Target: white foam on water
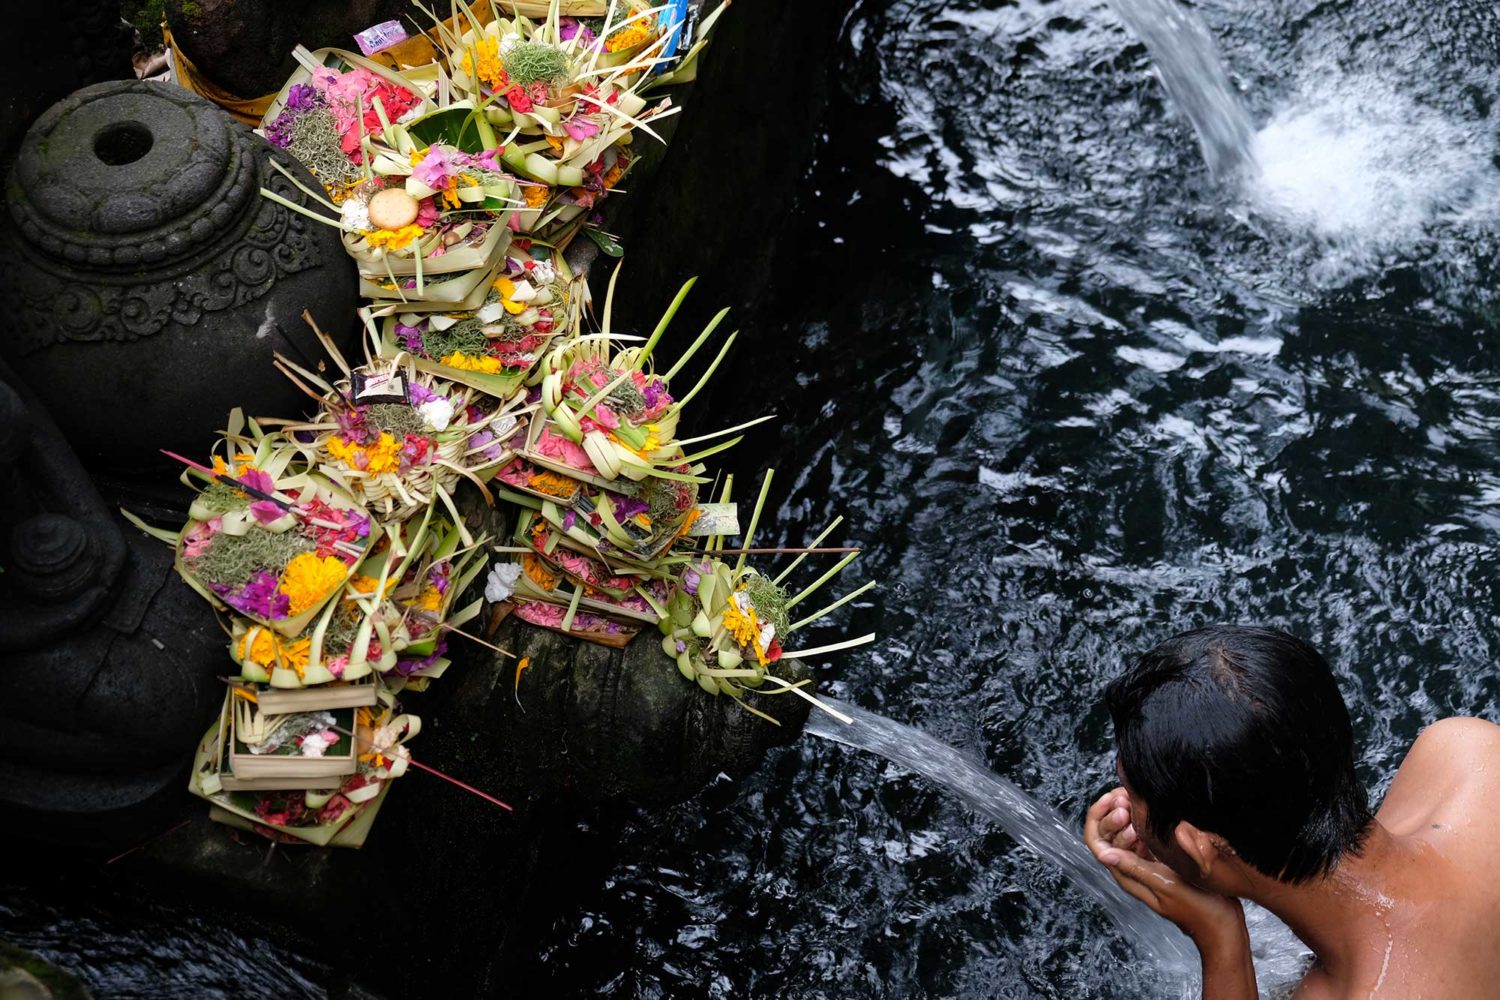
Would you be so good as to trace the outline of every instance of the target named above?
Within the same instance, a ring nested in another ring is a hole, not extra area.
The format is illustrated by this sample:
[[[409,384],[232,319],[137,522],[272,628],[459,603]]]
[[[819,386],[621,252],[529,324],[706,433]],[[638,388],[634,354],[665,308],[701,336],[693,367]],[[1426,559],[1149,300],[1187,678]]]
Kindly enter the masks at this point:
[[[1256,168],[1244,183],[1252,212],[1319,244],[1324,258],[1318,265],[1325,280],[1335,280],[1426,238],[1436,226],[1489,221],[1500,207],[1500,172],[1495,165],[1496,141],[1489,129],[1422,102],[1378,77],[1316,75],[1317,93],[1295,95],[1256,135],[1251,146]]]

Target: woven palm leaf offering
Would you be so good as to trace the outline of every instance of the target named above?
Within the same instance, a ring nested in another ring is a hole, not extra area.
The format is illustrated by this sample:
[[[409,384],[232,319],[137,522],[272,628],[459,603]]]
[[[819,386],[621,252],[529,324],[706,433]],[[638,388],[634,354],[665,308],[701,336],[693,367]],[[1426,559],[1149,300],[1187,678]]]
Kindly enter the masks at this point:
[[[485,561],[479,541],[464,546],[459,529],[431,506],[422,519],[389,526],[357,573],[348,581],[338,601],[330,602],[299,636],[286,638],[246,618],[235,616],[231,622],[230,655],[240,667],[240,680],[281,690],[303,690],[337,684],[344,693],[329,700],[327,687],[307,694],[304,703],[366,705],[375,703],[376,688],[368,681],[381,674],[388,689],[401,689],[398,679],[424,678],[440,676],[447,666],[445,632],[462,625],[479,612],[482,600],[454,612],[453,602],[483,570]],[[251,687],[268,708],[295,704],[299,701]]]
[[[326,200],[339,205],[372,176],[366,149],[397,121],[432,111],[435,107],[418,86],[384,66],[357,54],[330,48],[311,52],[299,45],[293,52],[299,66],[268,109],[259,132],[271,143],[285,150],[305,166],[326,189]]]
[[[696,463],[741,441],[737,436],[689,454],[684,447],[720,438],[768,420],[770,416],[683,441],[674,437],[683,408],[702,390],[738,337],[732,332],[693,388],[679,399],[672,396],[669,383],[713,334],[729,310],[717,314],[667,373],[657,373],[651,365],[653,351],[696,280],[691,278],[681,289],[649,338],[640,346],[616,347],[639,338],[605,332],[580,336],[554,349],[540,362],[540,402],[544,419],[533,421],[522,457],[529,463],[622,495],[633,495],[638,485],[649,477],[698,485],[705,482]],[[610,281],[602,325],[609,329],[617,270]]]
[[[451,492],[460,479],[469,479],[487,493],[483,481],[515,453],[509,442],[522,443],[530,410],[521,397],[501,402],[470,387],[443,381],[420,370],[410,357],[381,358],[377,353],[363,365],[352,368],[332,340],[313,326],[343,377],[334,383],[278,354],[277,367],[322,404],[318,415],[310,422],[280,421],[288,446],[301,453],[305,461],[387,523],[405,520],[440,502],[457,518]],[[379,343],[373,320],[365,313],[372,351],[378,352]]]
[[[356,848],[362,845],[393,779],[406,774],[412,757],[404,744],[420,732],[420,718],[399,713],[391,704],[277,715],[261,712],[252,695],[232,689],[218,720],[199,744],[188,790],[211,804],[210,818],[283,842]]]
[[[560,255],[554,256],[538,246],[541,256],[515,244],[504,257],[501,273],[491,283],[483,303],[472,311],[440,313],[407,312],[393,306],[381,311],[388,313],[383,320],[381,352],[389,357],[404,351],[420,371],[469,386],[502,399],[509,399],[519,390],[553,338],[577,328],[583,295],[578,287],[582,279],[573,275]]]
[[[813,648],[789,648],[793,634],[817,622],[874,587],[872,580],[809,615],[798,617],[799,606],[842,572],[860,553],[850,550],[836,565],[799,590],[792,591],[786,581],[843,519],[836,519],[777,576],[768,576],[747,563],[747,552],[740,550],[732,562],[718,554],[724,549],[725,535],[710,537],[704,550],[678,569],[678,584],[659,623],[664,653],[673,658],[683,676],[711,694],[727,694],[748,710],[776,724],[776,720],[743,702],[746,691],[796,694],[838,718],[843,716],[799,689],[807,682],[789,683],[767,669],[783,658],[809,658],[873,642],[874,633]],[[751,548],[773,475],[768,471],[743,541],[745,550]],[[726,482],[720,501],[728,502],[733,478]],[[764,690],[767,682],[779,690]]]
[[[628,146],[636,128],[661,141],[651,124],[679,111],[668,99],[651,104],[645,93],[662,78],[652,74],[677,60],[677,44],[684,25],[678,3],[653,6],[638,0],[613,0],[601,18],[562,17],[560,3],[552,3],[545,17],[535,21],[519,15],[482,24],[464,4],[456,2],[454,24],[462,26],[459,10],[467,17],[468,30],[458,31],[439,23],[434,31],[443,48],[453,96],[449,106],[482,110],[482,118],[501,136],[502,159],[525,183],[527,210],[517,227],[557,242],[624,177],[634,159]],[[718,11],[699,30],[706,35]]]
[[[182,481],[200,488],[189,509],[189,521],[179,533],[167,533],[140,526],[175,545],[177,570],[186,582],[221,610],[232,610],[283,637],[295,637],[340,592],[380,534],[380,529],[351,497],[318,472],[293,461],[294,455],[236,410],[209,466],[182,459],[189,466]]]
[[[395,689],[424,690],[431,679],[441,677],[451,663],[447,655],[450,635],[465,635],[460,628],[479,614],[485,602],[481,596],[459,608],[457,601],[486,569],[487,559],[484,549],[486,539],[467,540],[461,523],[435,512],[419,534],[411,538],[407,550],[413,555],[391,579],[398,581],[390,594],[390,603],[400,617],[400,630],[407,638],[385,680]]]

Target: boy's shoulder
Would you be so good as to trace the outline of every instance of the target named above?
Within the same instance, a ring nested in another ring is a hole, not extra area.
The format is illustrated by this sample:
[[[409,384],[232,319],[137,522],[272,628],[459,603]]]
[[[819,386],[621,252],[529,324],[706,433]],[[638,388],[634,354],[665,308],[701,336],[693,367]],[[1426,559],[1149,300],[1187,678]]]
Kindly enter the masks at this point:
[[[1438,721],[1422,731],[1403,761],[1378,812],[1379,820],[1395,834],[1414,834],[1425,828],[1438,828],[1456,821],[1466,821],[1491,800],[1500,803],[1500,744],[1500,726],[1478,718],[1456,717]]]

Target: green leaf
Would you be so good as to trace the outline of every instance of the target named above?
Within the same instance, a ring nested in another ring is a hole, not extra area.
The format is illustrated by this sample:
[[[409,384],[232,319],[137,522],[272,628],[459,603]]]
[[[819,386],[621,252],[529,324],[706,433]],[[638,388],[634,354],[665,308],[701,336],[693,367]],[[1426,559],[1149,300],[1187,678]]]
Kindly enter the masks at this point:
[[[608,234],[592,228],[585,228],[584,232],[597,244],[602,252],[609,256],[619,258],[624,254],[624,247]]]

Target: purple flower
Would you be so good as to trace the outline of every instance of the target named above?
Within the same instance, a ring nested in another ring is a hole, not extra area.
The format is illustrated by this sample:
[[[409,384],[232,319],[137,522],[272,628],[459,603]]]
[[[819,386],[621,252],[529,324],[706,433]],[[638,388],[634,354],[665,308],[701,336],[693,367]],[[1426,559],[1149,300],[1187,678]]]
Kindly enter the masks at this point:
[[[346,440],[362,444],[372,443],[378,436],[378,432],[373,432],[367,423],[365,406],[352,406],[347,409],[338,410],[335,415],[339,429],[339,435]]]
[[[430,147],[422,160],[413,167],[412,176],[434,190],[442,190],[448,187],[449,181],[460,174],[464,165],[459,158],[463,155],[449,147],[439,145]]]
[[[450,584],[450,578],[452,566],[446,559],[434,565],[429,572],[430,581],[439,594],[446,595]]]
[[[591,30],[577,19],[572,17],[561,17],[559,21],[559,37],[561,41],[566,41],[580,35],[580,45],[586,49],[595,43],[596,37]]]
[[[490,172],[497,172],[501,170],[500,161],[503,152],[503,148],[484,150],[471,158],[474,165],[483,170]]]
[[[308,84],[296,84],[289,89],[285,105],[286,109],[294,111],[306,111],[321,107],[324,103],[314,87]]]
[[[565,514],[562,522],[562,526],[565,531],[573,528],[576,522],[577,518],[576,512],[570,509]]]
[[[225,599],[230,605],[246,614],[266,619],[281,619],[288,615],[290,607],[290,597],[278,590],[278,578],[268,570],[260,570],[239,593],[226,595]]]
[[[442,398],[443,397],[422,385],[414,383],[410,386],[409,393],[409,397],[410,401],[413,406],[420,406],[425,403]]]
[[[469,439],[469,449],[483,448],[481,455],[489,461],[497,461],[504,455],[504,448],[502,442],[498,441],[493,433],[487,429],[476,433]],[[474,419],[471,414],[471,421]]]
[[[419,327],[402,324],[398,322],[395,328],[396,333],[407,352],[420,355],[422,346],[422,332]]]
[[[592,137],[600,131],[600,127],[597,123],[593,122],[582,116],[575,116],[563,122],[562,127],[572,139],[579,141]]]
[[[649,512],[649,504],[644,501],[634,498],[620,496],[614,503],[614,512],[617,521],[623,521],[636,515]]]
[[[249,505],[250,512],[260,524],[268,525],[282,518],[287,512],[278,504],[268,501],[256,501]]]
[[[434,647],[433,653],[426,657],[418,659],[414,658],[406,658],[398,659],[395,668],[398,674],[402,676],[410,676],[415,672],[435,666],[438,659],[445,655],[448,649],[446,640],[438,640]]]
[[[642,393],[645,400],[647,410],[654,410],[659,406],[668,405],[672,402],[672,398],[667,390],[665,383],[659,379],[648,379],[642,389]]]
[[[264,126],[264,133],[267,140],[274,145],[284,149],[290,147],[292,129],[298,114],[290,110],[284,110],[273,120]]]

